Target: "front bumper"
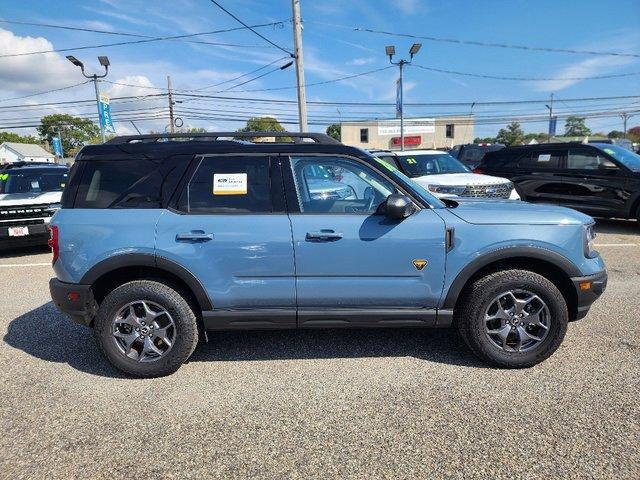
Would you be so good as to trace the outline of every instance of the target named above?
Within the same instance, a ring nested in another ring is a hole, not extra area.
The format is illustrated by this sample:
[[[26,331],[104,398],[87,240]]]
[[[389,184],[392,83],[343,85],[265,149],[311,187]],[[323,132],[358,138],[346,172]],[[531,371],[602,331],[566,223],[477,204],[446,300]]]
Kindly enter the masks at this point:
[[[606,270],[604,270],[596,274],[582,277],[575,277],[571,279],[576,289],[577,297],[577,309],[575,319],[576,320],[584,318],[587,314],[591,306],[602,294],[605,290],[607,285],[608,277]]]
[[[87,326],[91,325],[95,316],[97,306],[91,289],[89,285],[74,284],[62,282],[56,278],[52,278],[49,282],[51,297],[57,308],[77,323]]]

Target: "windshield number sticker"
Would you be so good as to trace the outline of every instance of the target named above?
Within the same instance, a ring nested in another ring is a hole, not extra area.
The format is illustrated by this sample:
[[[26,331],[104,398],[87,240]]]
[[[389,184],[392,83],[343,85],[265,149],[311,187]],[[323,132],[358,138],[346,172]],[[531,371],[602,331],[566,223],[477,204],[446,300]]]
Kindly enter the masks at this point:
[[[417,161],[413,158],[409,158],[406,160],[408,164],[417,164]]]
[[[4,181],[8,180],[9,176],[9,174],[7,173],[3,173],[5,174],[0,174],[0,181]]]
[[[549,162],[551,158],[551,154],[540,154],[538,157],[538,162]]]
[[[214,174],[213,183],[213,195],[247,195],[247,173],[232,173],[230,174]]]

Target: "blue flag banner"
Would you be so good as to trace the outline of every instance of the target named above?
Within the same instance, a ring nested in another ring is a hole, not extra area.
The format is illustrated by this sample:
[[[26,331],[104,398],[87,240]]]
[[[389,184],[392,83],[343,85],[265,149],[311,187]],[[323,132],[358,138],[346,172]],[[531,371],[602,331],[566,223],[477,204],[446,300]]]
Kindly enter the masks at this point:
[[[102,93],[100,95],[99,109],[100,111],[100,120],[101,124],[106,132],[112,133],[116,133],[115,129],[111,115],[110,109],[109,98],[106,94]]]
[[[58,137],[52,137],[52,147],[54,151],[54,154],[60,158],[63,158],[63,149],[61,139]]]
[[[402,113],[401,91],[401,82],[399,78],[396,82],[396,118],[400,117]]]
[[[557,120],[558,116],[555,116],[549,119],[549,128],[548,132],[549,136],[555,136],[556,134]]]

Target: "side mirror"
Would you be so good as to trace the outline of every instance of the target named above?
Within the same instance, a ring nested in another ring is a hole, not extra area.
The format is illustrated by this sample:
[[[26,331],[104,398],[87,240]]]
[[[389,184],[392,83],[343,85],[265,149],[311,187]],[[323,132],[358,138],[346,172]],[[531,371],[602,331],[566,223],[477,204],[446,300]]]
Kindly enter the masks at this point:
[[[414,213],[415,209],[414,205],[410,198],[401,194],[390,194],[384,203],[384,212],[387,218],[397,220],[401,220],[409,216]]]

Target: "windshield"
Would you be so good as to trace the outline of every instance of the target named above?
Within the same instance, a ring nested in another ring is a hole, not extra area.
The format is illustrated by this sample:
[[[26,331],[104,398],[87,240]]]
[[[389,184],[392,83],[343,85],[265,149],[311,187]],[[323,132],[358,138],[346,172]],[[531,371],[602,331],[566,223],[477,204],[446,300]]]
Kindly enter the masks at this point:
[[[640,155],[626,149],[617,145],[607,145],[600,148],[605,152],[610,155],[615,159],[624,165],[628,168],[634,171],[640,171]]]
[[[445,153],[437,154],[419,154],[407,156],[398,156],[397,159],[409,177],[417,177],[426,175],[458,173],[466,173],[470,171],[465,165],[450,155]]]
[[[0,172],[0,193],[5,194],[30,193],[38,193],[58,191],[62,191],[67,181],[68,174],[65,170],[33,171],[13,171],[9,170]]]
[[[393,177],[401,184],[409,184],[414,192],[418,194],[420,198],[433,207],[444,207],[445,205],[436,197],[431,194],[423,187],[417,183],[412,181],[412,180],[399,170],[388,160],[384,160],[377,157],[373,158]]]

